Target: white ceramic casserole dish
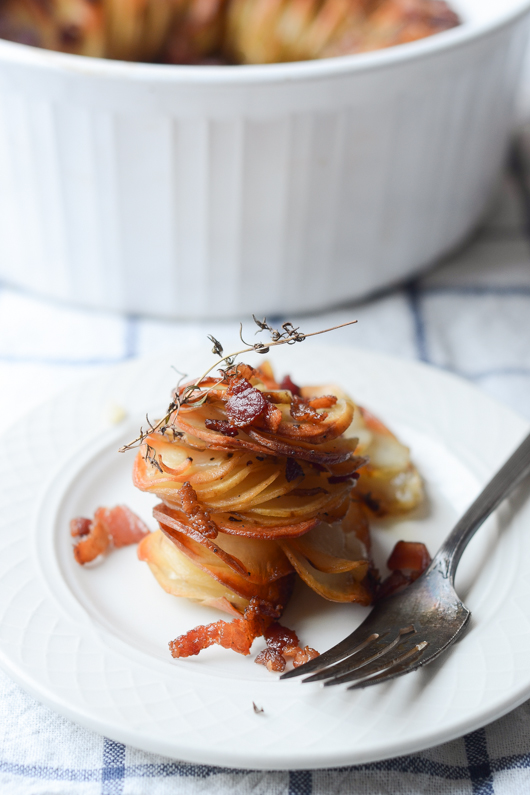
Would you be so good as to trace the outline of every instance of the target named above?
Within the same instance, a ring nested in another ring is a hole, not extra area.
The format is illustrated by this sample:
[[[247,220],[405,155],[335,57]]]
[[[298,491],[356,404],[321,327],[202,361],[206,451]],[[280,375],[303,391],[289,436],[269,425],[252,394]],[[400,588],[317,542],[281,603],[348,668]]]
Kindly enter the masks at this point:
[[[513,122],[517,82],[527,37],[526,15],[530,0],[460,0],[452,4],[466,21],[460,27],[410,44],[361,55],[317,61],[262,66],[202,67],[145,65],[71,56],[0,41],[0,279],[50,296],[89,306],[171,317],[224,316],[314,310],[360,297],[403,279],[456,246],[480,219],[501,168]]]

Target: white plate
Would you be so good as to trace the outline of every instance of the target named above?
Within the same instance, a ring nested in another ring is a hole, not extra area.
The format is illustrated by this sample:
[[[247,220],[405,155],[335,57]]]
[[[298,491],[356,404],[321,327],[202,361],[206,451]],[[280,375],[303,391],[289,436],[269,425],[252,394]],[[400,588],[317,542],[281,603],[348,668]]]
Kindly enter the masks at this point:
[[[11,430],[3,439],[0,467],[0,664],[11,676],[43,702],[86,727],[133,746],[183,760],[235,767],[270,769],[316,768],[366,762],[416,751],[453,738],[501,716],[530,695],[530,532],[530,504],[519,491],[479,532],[464,555],[458,577],[460,592],[473,613],[470,631],[442,661],[396,681],[359,692],[279,681],[261,666],[225,650],[213,647],[193,660],[171,660],[166,643],[191,626],[219,618],[219,614],[164,594],[131,548],[113,552],[101,566],[81,568],[73,561],[67,521],[74,515],[90,513],[100,504],[127,503],[150,521],[151,498],[135,492],[130,483],[131,455],[117,455],[118,444],[133,437],[147,408],[155,417],[165,404],[175,377],[171,363],[194,374],[209,358],[189,350],[121,366],[47,404]],[[398,538],[425,540],[432,552],[479,489],[527,433],[527,423],[460,380],[425,366],[355,350],[317,347],[310,343],[276,352],[273,361],[280,373],[288,372],[299,382],[337,381],[381,417],[408,443],[427,483],[429,504],[416,515],[375,532],[376,560],[381,566],[389,549]],[[283,620],[298,631],[302,641],[322,650],[340,639],[362,619],[367,609],[327,603],[300,586]],[[123,405],[130,419],[115,427],[108,420],[111,404]],[[254,713],[253,701],[264,713]]]

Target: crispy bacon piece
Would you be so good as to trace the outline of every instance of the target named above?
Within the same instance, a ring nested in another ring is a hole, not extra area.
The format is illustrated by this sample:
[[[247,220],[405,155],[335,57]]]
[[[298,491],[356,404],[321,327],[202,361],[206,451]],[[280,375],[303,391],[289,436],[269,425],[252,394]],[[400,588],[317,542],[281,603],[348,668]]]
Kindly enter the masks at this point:
[[[308,400],[304,398],[296,396],[294,396],[290,406],[290,414],[296,421],[314,423],[320,423],[329,416],[325,412],[321,414],[317,412],[316,407],[311,406]]]
[[[99,521],[92,522],[90,531],[74,548],[74,556],[76,561],[81,565],[83,565],[94,560],[106,551],[110,544],[110,537],[103,523]]]
[[[74,547],[74,557],[81,566],[92,561],[107,550],[111,542],[117,548],[139,542],[150,532],[144,522],[126,506],[120,505],[113,508],[100,507],[96,510],[93,521],[80,517],[72,520],[70,526],[72,535],[81,536],[82,540]],[[87,522],[89,527],[89,533],[86,532]]]
[[[267,407],[267,402],[259,390],[255,389],[245,378],[239,377],[230,380],[227,392],[228,398],[225,405],[226,412],[230,425],[236,427],[246,427],[264,413]]]
[[[248,382],[252,377],[257,377],[261,379],[262,374],[259,369],[254,368],[250,365],[243,363],[239,363],[231,369],[227,371],[227,376],[230,377],[235,376],[238,378],[246,379]]]
[[[289,646],[284,648],[283,653],[284,657],[293,657],[293,667],[298,667],[311,660],[321,655],[316,650],[308,646],[302,648],[299,646]]]
[[[255,638],[262,636],[272,621],[281,615],[282,609],[280,605],[275,606],[264,600],[252,598],[244,613],[243,618],[235,619],[230,623],[223,620],[194,628],[185,634],[170,642],[169,646],[172,657],[177,658],[197,655],[203,649],[216,644],[244,655],[250,654],[250,649]]]
[[[107,531],[112,540],[115,547],[118,548],[139,542],[150,532],[145,523],[132,511],[126,505],[119,505],[112,508],[99,507],[95,513],[95,520],[102,523]]]
[[[204,536],[208,538],[216,538],[218,530],[215,524],[211,519],[209,514],[206,510],[202,508],[198,500],[197,494],[189,482],[185,482],[179,492],[179,496],[181,500],[182,508],[188,519],[190,525]]]
[[[301,392],[300,388],[293,382],[289,375],[286,375],[280,384],[280,389],[287,390],[291,392],[293,396],[300,396]]]
[[[255,660],[255,664],[260,664],[265,666],[269,672],[275,672],[280,673],[284,671],[286,666],[286,661],[282,654],[274,649],[267,647],[258,654]]]
[[[267,648],[257,655],[255,663],[265,665],[270,672],[284,672],[286,665],[286,658],[293,658],[293,666],[297,667],[318,656],[320,654],[310,647],[306,646],[302,648],[299,644],[297,633],[283,626],[277,622],[273,622],[265,632]]]
[[[88,535],[90,532],[92,522],[90,519],[83,517],[76,517],[70,521],[70,532],[72,537],[79,537]]]
[[[282,413],[278,408],[266,399],[266,406],[264,412],[253,422],[258,427],[262,427],[263,429],[272,433],[276,433],[282,420]]]
[[[278,622],[273,622],[268,628],[265,633],[265,639],[268,647],[281,653],[286,646],[292,646],[300,644],[296,632],[282,625]]]
[[[388,560],[387,565],[391,571],[402,570],[409,570],[416,573],[418,577],[430,565],[431,557],[424,543],[416,542],[407,542],[402,540],[397,542]]]
[[[273,622],[264,633],[267,646],[268,647],[258,654],[254,663],[265,665],[270,672],[283,672],[286,666],[286,662],[282,652],[286,646],[297,646],[299,642],[298,637],[294,631],[283,626],[277,622]]]
[[[216,420],[207,418],[205,421],[205,427],[209,429],[220,433],[226,436],[233,437],[237,436],[239,432],[238,429],[230,425],[228,421],[224,420]]]
[[[380,600],[392,594],[402,590],[416,580],[430,565],[431,557],[425,545],[419,542],[398,541],[395,546],[386,564],[392,573],[377,588],[376,600]]]

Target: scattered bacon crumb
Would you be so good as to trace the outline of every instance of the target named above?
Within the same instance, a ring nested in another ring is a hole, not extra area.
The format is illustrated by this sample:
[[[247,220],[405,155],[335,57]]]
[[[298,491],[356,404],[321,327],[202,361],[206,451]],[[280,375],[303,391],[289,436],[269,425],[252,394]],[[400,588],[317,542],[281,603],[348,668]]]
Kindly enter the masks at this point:
[[[70,521],[70,532],[73,537],[79,537],[88,535],[90,531],[92,523],[90,519],[83,517],[76,517]]]
[[[205,421],[205,426],[209,429],[220,433],[226,436],[233,437],[237,436],[239,432],[237,428],[231,426],[228,421],[224,420],[216,420],[207,418]]]
[[[313,659],[321,655],[316,650],[308,646],[302,648],[299,646],[289,646],[284,648],[283,653],[285,657],[293,657],[293,667],[298,667]]]
[[[377,588],[376,600],[380,600],[392,594],[402,590],[416,580],[430,565],[431,559],[429,552],[423,543],[399,541],[395,546],[386,564],[392,573]]]
[[[118,548],[139,542],[150,532],[145,523],[132,511],[126,505],[119,505],[112,508],[107,508],[101,507],[96,510],[95,515],[95,520],[101,522],[105,527],[109,535],[112,539],[114,547]]]
[[[82,538],[74,548],[74,557],[81,566],[92,561],[107,550],[111,543],[117,548],[139,542],[149,533],[149,529],[139,517],[126,506],[122,505],[111,508],[100,507],[96,510],[93,521],[83,517],[78,517],[71,520],[70,525],[71,535]]]
[[[216,644],[247,656],[255,638],[262,636],[272,621],[280,615],[282,610],[281,606],[274,606],[269,602],[253,597],[245,611],[243,617],[229,622],[222,620],[206,625],[199,626],[170,642],[169,647],[171,654],[174,658],[186,657],[196,655],[203,649]]]
[[[229,370],[227,374],[230,376],[235,374],[239,377],[247,380],[248,382],[252,377],[256,376],[260,378],[263,376],[260,370],[255,368],[250,365],[243,363],[239,363],[231,370]]]
[[[255,659],[255,663],[265,665],[269,672],[276,672],[280,673],[284,671],[286,666],[286,662],[282,654],[274,649],[266,648],[259,653]]]
[[[277,407],[267,400],[265,410],[253,423],[254,424],[272,433],[276,433],[282,420],[282,413]]]
[[[269,626],[264,634],[267,645],[266,649],[259,653],[255,660],[255,663],[265,665],[270,672],[284,672],[286,665],[286,661],[282,653],[284,649],[287,645],[291,645],[298,644],[298,638],[295,632],[275,621]]]
[[[315,407],[311,406],[309,401],[307,399],[297,396],[293,396],[293,399],[290,405],[290,413],[293,419],[304,422],[319,423],[326,419],[328,413],[319,414]]]
[[[281,653],[286,646],[291,646],[300,644],[296,632],[282,625],[278,622],[273,622],[268,628],[265,633],[265,637],[268,647]]]
[[[388,560],[387,565],[391,571],[402,570],[408,570],[421,573],[430,565],[431,557],[424,543],[414,542],[399,541],[396,544]]]
[[[265,665],[270,672],[284,672],[286,665],[286,658],[293,658],[293,666],[297,667],[318,656],[318,652],[307,646],[301,649],[297,633],[277,622],[273,622],[264,633],[268,647],[257,655],[255,663]]]
[[[74,548],[74,556],[76,561],[81,565],[91,562],[106,551],[110,543],[110,537],[103,523],[99,521],[92,522],[90,531]]]
[[[289,375],[286,375],[280,384],[280,389],[289,391],[295,396],[300,396],[301,392],[300,388],[293,382]]]
[[[210,517],[210,515],[206,510],[202,508],[198,500],[197,494],[189,482],[185,482],[179,492],[182,508],[188,519],[192,527],[207,538],[216,538],[218,533],[217,527]]]
[[[265,412],[267,406],[267,402],[259,390],[255,389],[245,378],[238,377],[231,379],[226,393],[228,397],[225,406],[226,413],[231,426],[240,427],[244,427],[249,425],[256,419]]]

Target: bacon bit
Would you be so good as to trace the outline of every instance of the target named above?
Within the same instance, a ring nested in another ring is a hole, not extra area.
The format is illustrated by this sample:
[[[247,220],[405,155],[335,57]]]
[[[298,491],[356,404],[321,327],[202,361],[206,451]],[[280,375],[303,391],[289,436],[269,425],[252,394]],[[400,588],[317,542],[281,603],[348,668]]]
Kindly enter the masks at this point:
[[[228,398],[225,405],[226,413],[231,426],[242,427],[247,426],[265,412],[267,406],[267,402],[259,390],[255,389],[245,378],[236,377],[238,378],[232,378],[226,392]]]
[[[191,526],[200,533],[207,538],[216,538],[218,533],[218,529],[215,523],[211,520],[210,515],[207,511],[202,508],[198,500],[197,494],[189,482],[187,480],[183,485],[179,492],[182,508],[188,519]]]
[[[236,365],[233,369],[228,371],[228,375],[231,376],[235,375],[238,378],[246,379],[248,381],[253,377],[261,377],[260,371],[249,365],[244,363]]]
[[[110,509],[101,507],[96,510],[93,522],[84,518],[73,519],[70,524],[71,533],[83,537],[74,548],[74,557],[79,564],[83,565],[94,560],[106,551],[111,543],[117,548],[139,542],[150,533],[149,529],[140,518],[125,506],[121,505]],[[80,531],[86,528],[88,522],[89,529],[88,533]]]
[[[257,664],[266,665],[268,672],[276,672],[280,673],[284,671],[286,667],[286,662],[282,654],[275,650],[270,648],[266,648],[257,655],[255,662]]]
[[[338,398],[333,395],[325,395],[322,396],[311,398],[308,401],[309,406],[314,409],[325,408],[329,408],[333,406],[337,403]]]
[[[197,627],[169,643],[169,647],[172,657],[177,658],[196,655],[203,649],[215,644],[235,651],[244,655],[248,655],[254,639],[263,635],[271,622],[281,614],[281,606],[274,606],[269,602],[253,597],[245,610],[243,618],[235,619],[229,623],[222,620],[210,624]]]
[[[286,375],[283,379],[280,385],[280,389],[287,390],[291,392],[293,396],[300,396],[301,392],[300,388],[293,382],[289,375]]]
[[[378,586],[376,597],[377,601],[385,598],[392,594],[402,590],[415,581],[430,565],[431,557],[425,545],[420,542],[412,542],[398,541],[395,546],[386,564],[392,573]]]
[[[327,417],[327,413],[319,414],[315,408],[311,406],[307,399],[298,396],[294,396],[290,406],[290,413],[293,419],[301,422],[318,423],[322,422]]]
[[[287,458],[286,466],[285,475],[287,482],[291,482],[295,480],[300,477],[304,477],[304,472],[301,466],[297,460],[291,457]]]
[[[295,632],[277,622],[273,622],[268,628],[264,634],[267,645],[266,649],[259,653],[255,660],[255,663],[265,665],[270,672],[283,672],[286,666],[286,662],[284,656],[282,656],[284,648],[289,647],[298,647],[299,639]]]
[[[237,428],[233,427],[225,420],[217,420],[205,418],[205,424],[206,428],[220,433],[226,436],[233,437],[237,436],[239,432]]]
[[[297,647],[287,647],[284,651],[284,655],[288,657],[294,657],[293,662],[293,667],[298,667],[315,658],[320,656],[319,652],[308,646],[303,647],[305,648]]]
[[[402,570],[409,570],[416,572],[423,573],[431,562],[431,557],[424,543],[418,542],[413,542],[399,541],[396,544],[388,560],[387,565],[391,571]]]
[[[269,648],[281,653],[286,646],[292,646],[300,644],[296,632],[282,625],[278,622],[273,622],[268,628],[265,633],[265,639]]]
[[[70,532],[72,537],[79,537],[88,535],[90,533],[91,525],[92,523],[90,519],[82,517],[76,517],[70,521]]]
[[[274,405],[268,401],[266,401],[265,411],[253,423],[272,433],[276,433],[282,420],[282,412]]]
[[[286,663],[285,658],[293,658],[293,666],[297,667],[314,658],[320,654],[310,647],[306,646],[301,649],[297,634],[293,631],[283,626],[277,622],[273,622],[265,633],[265,637],[267,644],[267,649],[259,654],[255,662],[266,665],[269,671],[284,671]]]
[[[115,547],[118,548],[137,543],[150,533],[149,529],[142,520],[125,505],[120,505],[110,509],[102,507],[98,508],[95,513],[95,520],[102,523],[112,540]]]
[[[103,523],[95,520],[91,525],[90,533],[83,538],[74,548],[74,556],[76,561],[81,565],[83,565],[94,560],[106,551],[110,544],[110,537]]]

